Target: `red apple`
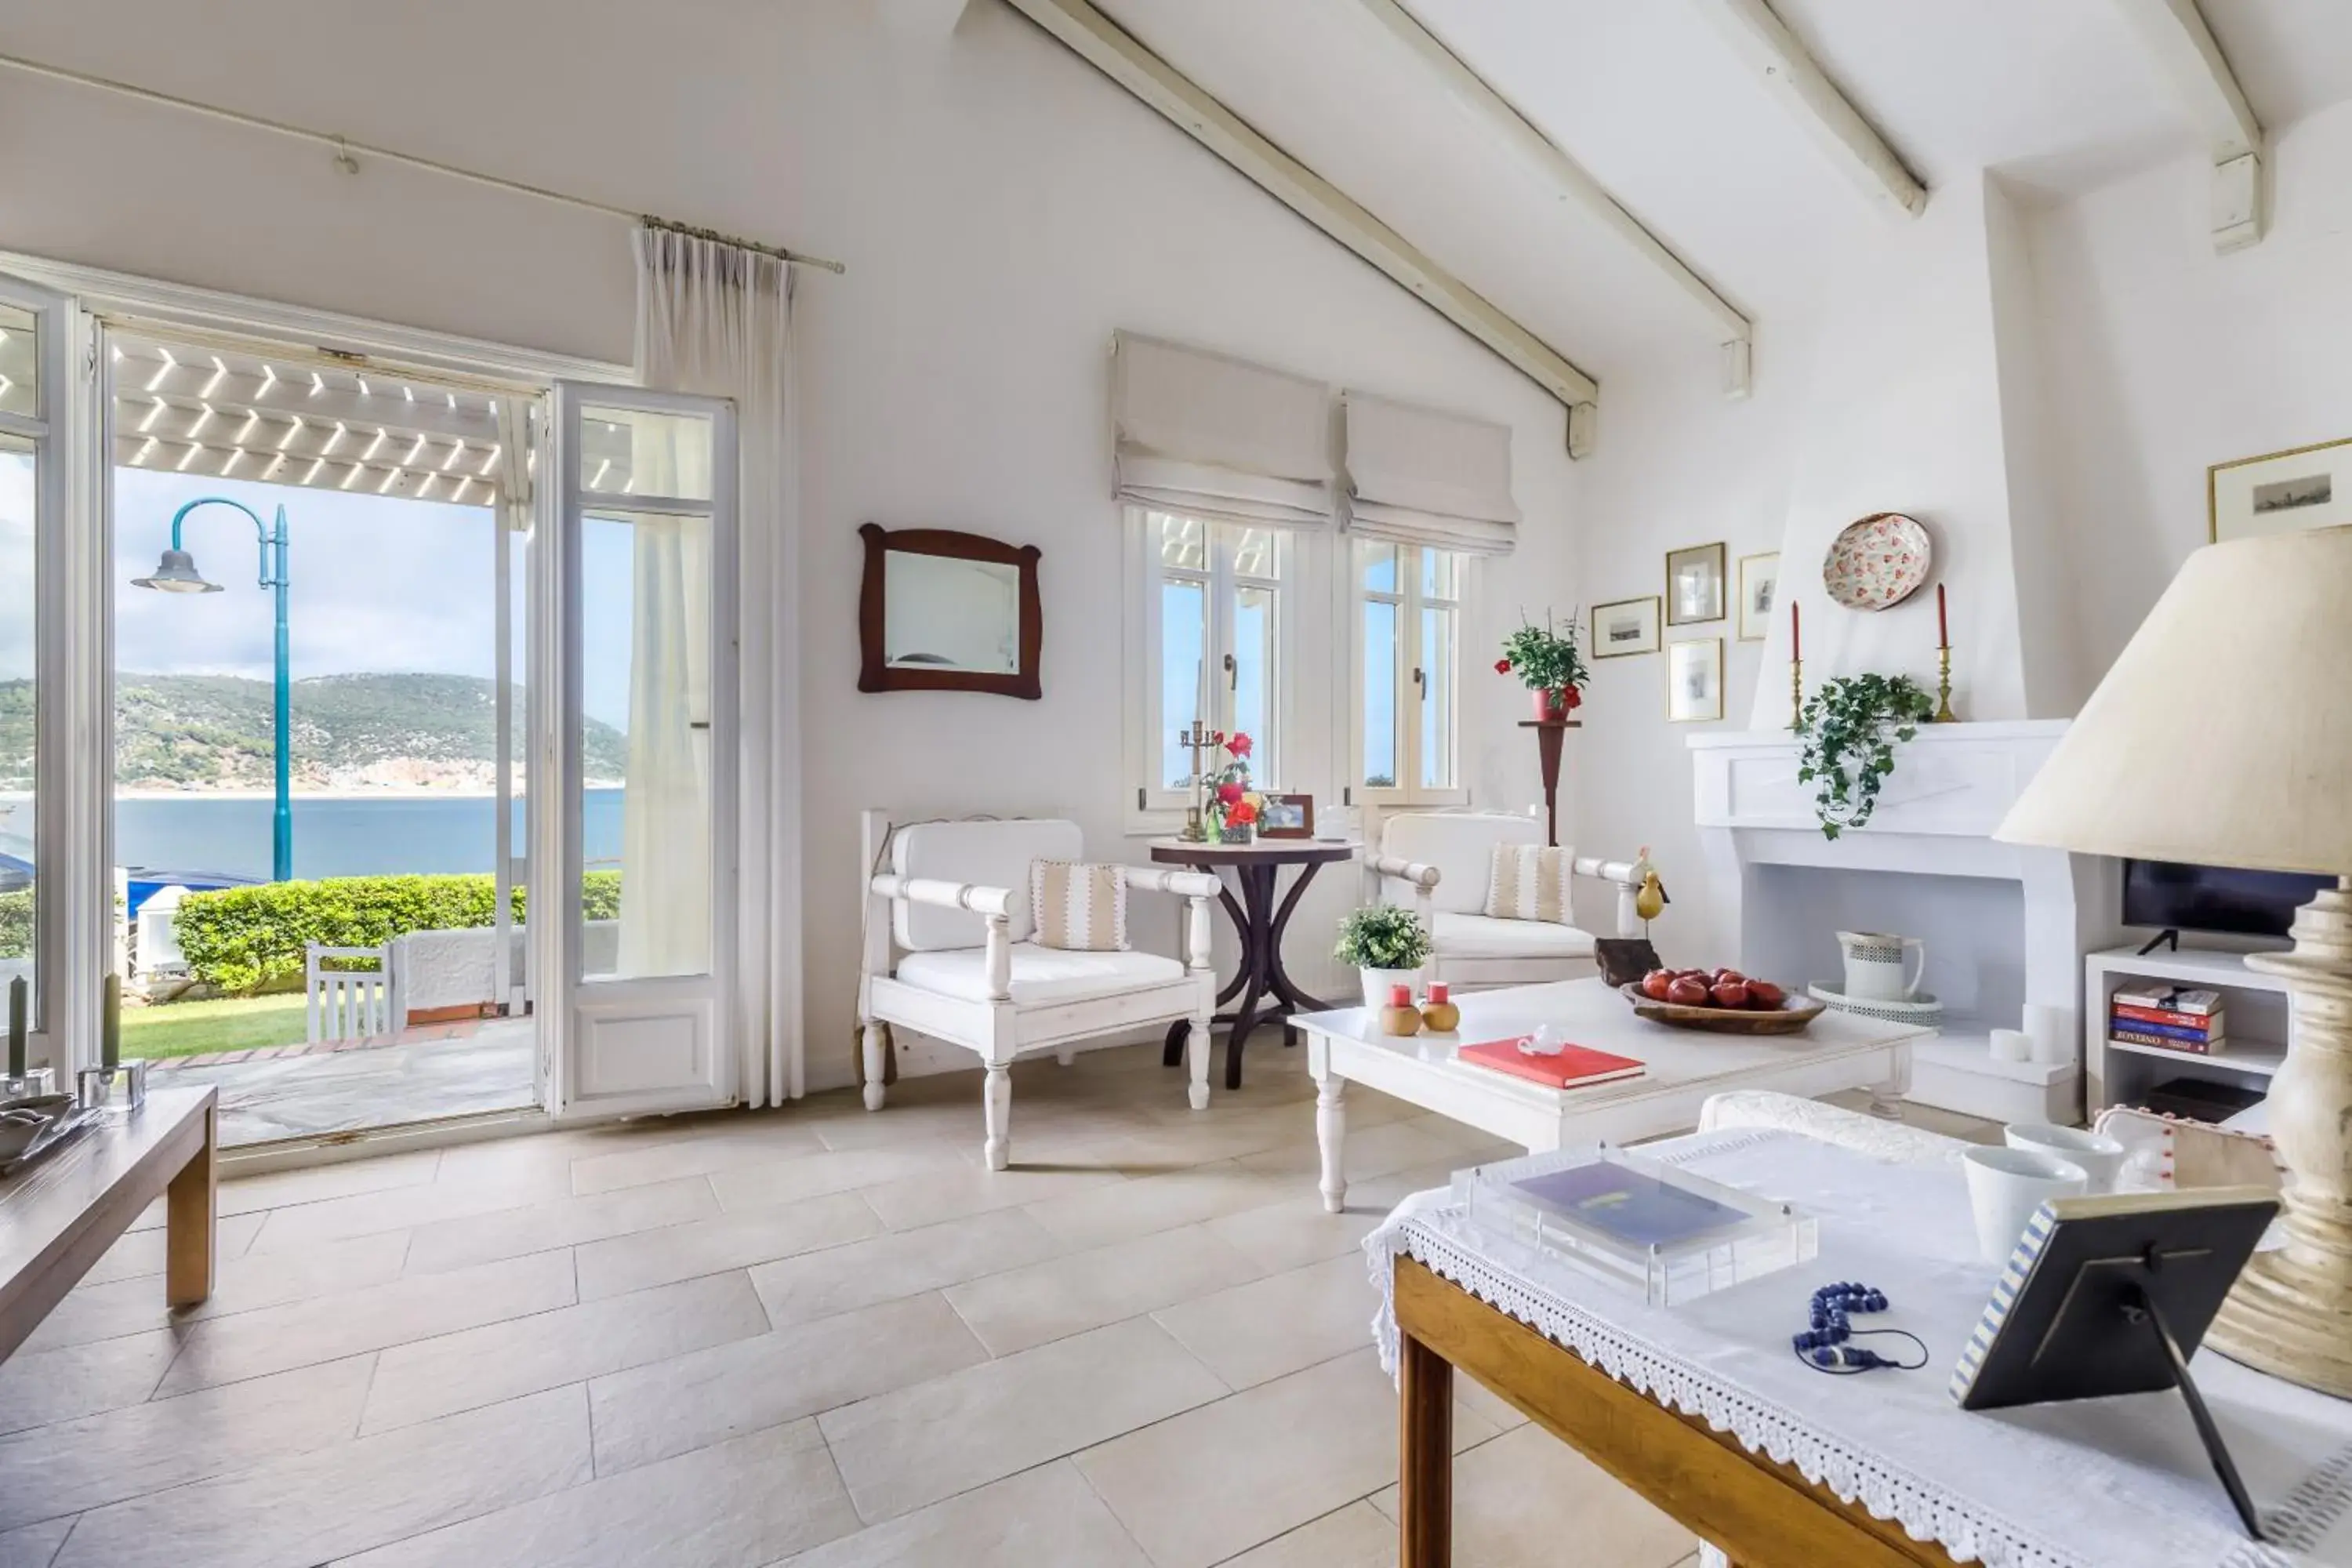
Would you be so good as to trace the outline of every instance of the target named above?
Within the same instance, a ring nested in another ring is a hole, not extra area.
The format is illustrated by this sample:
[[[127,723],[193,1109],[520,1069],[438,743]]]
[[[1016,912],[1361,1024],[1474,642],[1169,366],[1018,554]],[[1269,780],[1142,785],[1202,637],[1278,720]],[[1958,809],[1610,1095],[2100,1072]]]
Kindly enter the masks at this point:
[[[1742,979],[1719,980],[1713,987],[1711,994],[1714,1003],[1718,1006],[1729,1009],[1746,1009],[1750,1005],[1751,995],[1749,985]]]
[[[1675,978],[1669,986],[1666,1000],[1675,1005],[1689,1006],[1703,1006],[1709,1004],[1709,991],[1704,981],[1689,975]]]
[[[1766,981],[1749,981],[1748,986],[1751,1005],[1755,1009],[1778,1011],[1784,1008],[1788,994],[1781,986]]]
[[[1670,985],[1675,977],[1673,972],[1661,968],[1651,970],[1641,982],[1642,992],[1652,1000],[1665,1001]]]
[[[1737,970],[1726,967],[1715,970],[1710,977],[1713,984],[1720,984],[1728,982],[1745,982],[1746,976]]]

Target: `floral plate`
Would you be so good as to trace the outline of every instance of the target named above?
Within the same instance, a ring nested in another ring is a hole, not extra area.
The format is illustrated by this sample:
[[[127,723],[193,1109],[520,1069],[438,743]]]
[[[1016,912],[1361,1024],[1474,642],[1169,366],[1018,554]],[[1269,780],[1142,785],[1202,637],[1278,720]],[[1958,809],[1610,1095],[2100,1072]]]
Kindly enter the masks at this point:
[[[1889,512],[1867,516],[1845,527],[1833,542],[1823,562],[1823,584],[1832,602],[1850,609],[1876,611],[1893,606],[1919,588],[1926,580],[1933,559],[1930,541],[1923,525],[1909,516]]]

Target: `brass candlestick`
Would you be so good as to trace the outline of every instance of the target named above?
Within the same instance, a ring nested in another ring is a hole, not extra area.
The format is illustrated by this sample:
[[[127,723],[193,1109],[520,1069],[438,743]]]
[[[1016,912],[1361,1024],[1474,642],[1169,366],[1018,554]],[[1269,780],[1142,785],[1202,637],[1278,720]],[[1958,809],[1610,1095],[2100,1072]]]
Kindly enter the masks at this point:
[[[1202,752],[1219,744],[1217,736],[1196,718],[1188,729],[1179,729],[1176,742],[1192,752],[1191,777],[1192,799],[1186,809],[1186,819],[1180,836],[1181,841],[1189,843],[1205,842],[1206,837],[1202,791],[1203,781]]]
[[[1951,650],[1948,642],[1939,647],[1939,706],[1931,721],[1940,723],[1957,722],[1957,718],[1950,704],[1951,684]]]
[[[1791,715],[1789,728],[1793,731],[1801,730],[1802,692],[1801,658],[1792,658],[1790,663],[1791,701]]]

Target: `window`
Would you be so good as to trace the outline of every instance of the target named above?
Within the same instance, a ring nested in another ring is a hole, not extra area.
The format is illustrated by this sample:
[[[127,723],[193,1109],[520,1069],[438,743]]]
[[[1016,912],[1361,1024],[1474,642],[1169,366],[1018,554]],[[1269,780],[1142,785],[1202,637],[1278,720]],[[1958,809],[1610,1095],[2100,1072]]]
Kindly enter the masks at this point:
[[[1358,676],[1354,784],[1373,800],[1399,804],[1453,804],[1464,798],[1457,778],[1459,626],[1466,559],[1455,552],[1388,542],[1359,542],[1355,547],[1354,623]]]
[[[1151,774],[1139,803],[1145,809],[1181,806],[1192,769],[1191,752],[1176,738],[1196,717],[1209,729],[1253,736],[1253,776],[1260,785],[1279,786],[1285,778],[1286,635],[1285,577],[1293,545],[1281,530],[1218,522],[1174,513],[1148,510],[1139,513],[1142,542],[1151,563],[1145,637],[1151,712],[1147,717]]]

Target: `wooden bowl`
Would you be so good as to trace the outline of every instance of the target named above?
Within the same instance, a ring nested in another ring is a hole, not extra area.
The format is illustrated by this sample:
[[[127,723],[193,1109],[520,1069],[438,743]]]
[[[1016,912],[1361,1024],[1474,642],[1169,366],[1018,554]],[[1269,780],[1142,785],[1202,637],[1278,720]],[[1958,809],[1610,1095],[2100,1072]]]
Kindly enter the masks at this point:
[[[1802,1032],[1825,1008],[1825,1004],[1790,993],[1789,1007],[1769,1011],[1686,1005],[1656,1001],[1644,994],[1638,982],[1618,987],[1633,1005],[1637,1016],[1677,1028],[1748,1037],[1785,1035]]]

